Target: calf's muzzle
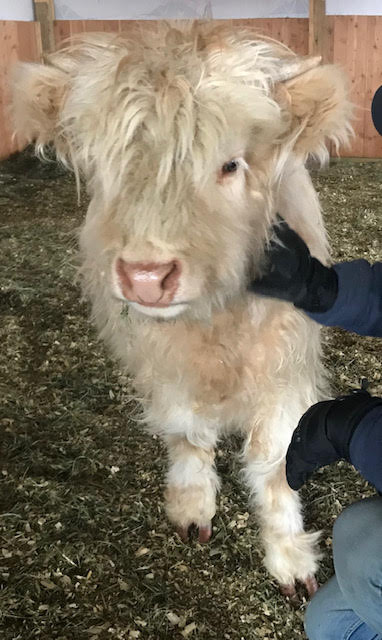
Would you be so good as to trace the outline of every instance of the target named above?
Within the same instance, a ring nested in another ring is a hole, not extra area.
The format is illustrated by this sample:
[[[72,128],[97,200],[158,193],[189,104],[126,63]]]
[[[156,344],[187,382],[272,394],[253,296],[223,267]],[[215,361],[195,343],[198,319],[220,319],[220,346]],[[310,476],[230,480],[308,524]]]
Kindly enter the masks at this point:
[[[181,270],[180,263],[176,260],[164,263],[127,262],[120,258],[116,261],[116,270],[121,291],[123,295],[127,300],[147,306],[164,307],[170,305],[178,287]]]

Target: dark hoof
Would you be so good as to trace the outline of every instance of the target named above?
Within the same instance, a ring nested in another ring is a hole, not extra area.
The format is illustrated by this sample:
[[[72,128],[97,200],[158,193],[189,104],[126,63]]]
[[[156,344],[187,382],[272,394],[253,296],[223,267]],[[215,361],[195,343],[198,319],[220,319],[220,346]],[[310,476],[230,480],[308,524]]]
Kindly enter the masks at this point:
[[[189,534],[189,528],[187,527],[177,527],[176,531],[179,537],[183,543],[187,543],[188,542]]]
[[[209,542],[212,534],[212,528],[210,524],[209,525],[197,527],[196,525],[192,524],[187,527],[178,527],[176,531],[182,542],[187,543],[190,538],[197,537],[198,542],[203,544]]]
[[[211,525],[207,525],[209,526],[205,526],[199,527],[198,534],[198,542],[203,544],[209,542],[210,539],[212,534],[212,529]]]
[[[294,584],[290,584],[286,585],[280,585],[280,591],[283,596],[287,598],[288,602],[292,605],[293,608],[298,608],[300,605],[300,600],[297,594],[296,589]]]
[[[316,579],[315,576],[309,576],[304,582],[309,597],[313,597],[316,592],[317,592],[318,588],[318,584]]]

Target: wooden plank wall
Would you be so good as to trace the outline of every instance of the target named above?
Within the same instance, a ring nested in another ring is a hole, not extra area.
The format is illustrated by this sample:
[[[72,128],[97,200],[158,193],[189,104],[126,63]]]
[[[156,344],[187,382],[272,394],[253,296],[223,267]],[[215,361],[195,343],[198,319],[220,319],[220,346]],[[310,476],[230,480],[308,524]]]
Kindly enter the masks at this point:
[[[340,64],[349,74],[351,90],[351,98],[355,105],[355,116],[354,127],[356,136],[350,149],[341,149],[341,156],[370,157],[382,157],[382,139],[375,130],[371,121],[370,108],[372,98],[376,90],[382,83],[382,16],[326,16],[326,39],[327,45],[323,60]],[[17,59],[37,61],[41,58],[41,41],[38,23],[4,22],[0,24],[0,157],[4,157],[17,148],[11,138],[9,121],[6,115],[6,106],[8,94],[7,83],[11,64]],[[309,38],[309,23],[307,19],[276,19],[236,20],[231,22],[236,26],[245,26],[283,42],[297,53],[304,55],[308,54]],[[54,33],[57,45],[74,34],[89,31],[122,32],[127,31],[137,22],[133,21],[114,20],[116,21],[54,21]],[[147,21],[143,21],[141,26],[147,25]]]
[[[41,48],[40,27],[38,23],[30,22],[21,22],[1,21],[0,24],[0,158],[6,157],[11,153],[19,149],[12,135],[12,126],[10,122],[9,112],[9,76],[12,70],[12,66],[17,60],[32,61],[40,61],[42,54]]]
[[[238,27],[248,27],[271,37],[284,43],[296,52],[305,55],[308,51],[308,19],[289,18],[279,19],[239,19],[230,21],[224,20],[218,22],[226,24],[229,22]],[[79,33],[96,31],[121,33],[127,31],[138,24],[144,28],[152,21],[138,21],[122,20],[108,21],[90,20],[76,21],[63,20],[59,21],[55,21],[55,33],[56,43],[58,44],[67,38]]]
[[[372,99],[376,90],[382,85],[382,16],[335,16],[333,23],[333,55],[332,60],[344,67],[348,74],[350,79],[351,99],[355,106],[355,119],[353,124],[356,135],[351,148],[347,150],[342,150],[341,155],[360,157],[382,157],[382,137],[378,135],[374,128],[371,117],[370,110]]]

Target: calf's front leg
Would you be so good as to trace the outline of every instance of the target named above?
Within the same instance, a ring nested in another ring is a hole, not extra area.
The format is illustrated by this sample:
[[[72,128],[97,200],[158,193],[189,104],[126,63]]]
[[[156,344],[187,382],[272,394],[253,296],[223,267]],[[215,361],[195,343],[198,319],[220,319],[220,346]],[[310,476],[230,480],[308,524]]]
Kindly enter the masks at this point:
[[[285,454],[288,442],[281,443],[280,433],[283,429],[279,429],[272,428],[262,433],[255,429],[250,436],[245,449],[246,465],[246,476],[256,509],[256,514],[260,524],[260,533],[265,551],[265,564],[268,570],[279,582],[283,594],[296,599],[295,582],[297,580],[305,584],[309,595],[313,595],[317,588],[315,577],[318,557],[316,546],[320,533],[316,532],[308,533],[304,531],[300,500],[298,494],[290,489],[286,481],[285,466]],[[272,439],[278,440],[274,447]]]
[[[198,529],[198,541],[204,543],[210,539],[212,531],[211,522],[216,510],[216,493],[219,486],[219,480],[214,467],[214,460],[215,454],[213,448],[204,448],[194,445],[184,436],[171,436],[166,438],[169,458],[169,469],[167,475],[167,486],[165,494],[166,504],[166,510],[170,521],[174,523],[182,540],[187,542],[190,527],[194,524]]]

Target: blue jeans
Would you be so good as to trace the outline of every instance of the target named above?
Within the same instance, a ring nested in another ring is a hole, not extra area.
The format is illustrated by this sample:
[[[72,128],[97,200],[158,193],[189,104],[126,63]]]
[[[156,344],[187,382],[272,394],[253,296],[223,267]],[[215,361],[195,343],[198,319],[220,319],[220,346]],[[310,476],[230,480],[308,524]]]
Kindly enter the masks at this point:
[[[333,553],[335,574],[316,594],[307,608],[305,619],[305,629],[309,640],[382,640],[382,497],[375,497],[358,502],[345,509],[336,521],[333,531]]]

